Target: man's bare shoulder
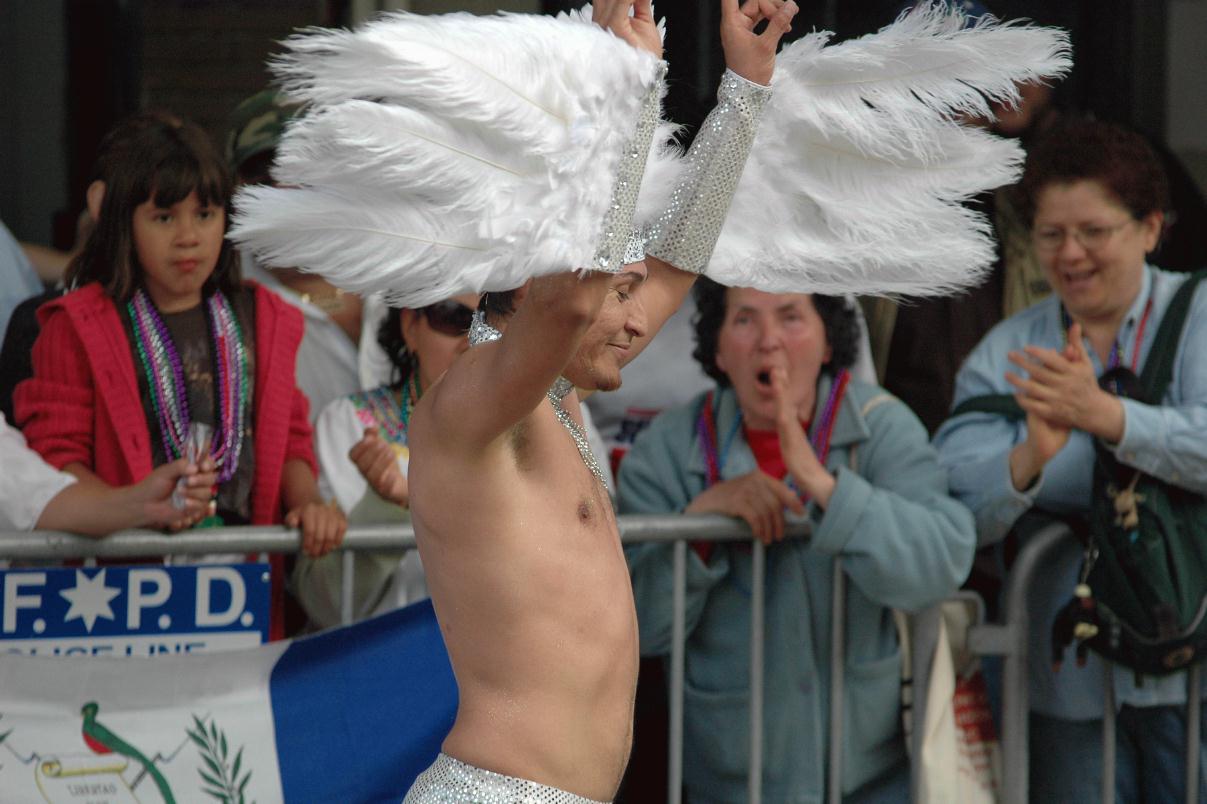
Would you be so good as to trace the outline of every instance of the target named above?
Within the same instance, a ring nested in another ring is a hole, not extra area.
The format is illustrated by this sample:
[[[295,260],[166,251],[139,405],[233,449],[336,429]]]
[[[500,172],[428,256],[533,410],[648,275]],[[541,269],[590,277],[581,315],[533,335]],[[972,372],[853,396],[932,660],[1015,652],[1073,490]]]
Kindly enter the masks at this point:
[[[412,416],[412,440],[422,442],[433,438],[447,448],[455,446],[467,434],[467,424],[471,423],[476,412],[480,412],[489,402],[489,388],[484,369],[490,358],[495,344],[483,344],[464,353],[453,364],[421,397]]]
[[[510,447],[512,451],[521,451],[531,431],[531,420],[539,408],[539,403],[525,416],[500,433],[489,428],[497,411],[499,390],[491,381],[493,364],[497,359],[498,341],[476,346],[460,356],[440,379],[423,394],[412,416],[412,444],[417,451],[422,451],[427,444],[436,445],[442,455],[446,456],[463,448],[478,457],[493,445]]]

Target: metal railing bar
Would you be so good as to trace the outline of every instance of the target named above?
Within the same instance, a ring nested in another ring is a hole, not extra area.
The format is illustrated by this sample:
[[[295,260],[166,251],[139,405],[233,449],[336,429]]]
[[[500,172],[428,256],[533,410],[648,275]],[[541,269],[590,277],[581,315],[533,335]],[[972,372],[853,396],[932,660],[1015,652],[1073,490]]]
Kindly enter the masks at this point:
[[[1010,654],[1019,637],[1017,633],[1019,629],[1017,625],[1007,624],[981,623],[972,627],[969,633],[969,649],[978,656],[1005,656]]]
[[[1029,689],[1027,675],[1027,596],[1035,571],[1065,539],[1074,538],[1065,524],[1053,523],[1031,536],[1017,557],[1007,580],[1004,625],[980,624],[970,632],[970,645],[978,655],[1004,655],[1002,724],[1003,804],[1024,804],[1028,797]],[[169,535],[151,531],[127,531],[98,540],[54,531],[0,532],[0,560],[84,560],[86,566],[94,566],[97,559],[139,558],[153,555],[194,555],[220,553],[299,553],[299,532],[278,526],[217,528]],[[623,544],[672,542],[674,549],[668,783],[668,802],[680,804],[682,792],[683,714],[687,541],[713,542],[750,540],[753,534],[743,521],[713,514],[627,515],[616,518]],[[754,540],[752,550],[750,737],[749,802],[760,802],[762,773],[765,552],[762,544]],[[830,732],[827,801],[841,803],[845,632],[845,578],[839,559],[835,559],[832,604]],[[411,523],[350,526],[341,549],[341,623],[354,621],[355,551],[414,548],[415,538]],[[1186,802],[1197,802],[1201,744],[1201,664],[1187,672]],[[1114,804],[1116,710],[1112,666],[1105,664],[1102,802]],[[808,521],[799,520],[786,523],[786,538],[807,539],[811,531]]]
[[[1186,750],[1185,801],[1189,804],[1196,804],[1199,800],[1198,792],[1201,756],[1202,688],[1202,663],[1195,663],[1187,673],[1187,737]]]
[[[132,558],[156,555],[191,555],[234,552],[294,553],[300,550],[298,532],[279,526],[252,526],[208,529],[169,534],[153,531],[127,531],[98,539],[54,531],[10,532],[0,533],[0,559],[25,560],[55,560],[99,558]],[[626,515],[617,518],[622,543],[672,542],[681,539],[712,542],[751,539],[752,534],[746,522],[715,514],[670,514],[666,515]],[[342,546],[349,550],[406,549],[415,547],[413,526],[409,523],[350,526]],[[811,529],[807,520],[786,524],[786,538],[805,538]]]
[[[760,804],[762,787],[764,676],[765,593],[766,548],[762,542],[755,540],[752,546],[751,577],[750,661],[749,762],[748,785],[748,804]]]
[[[668,804],[680,804],[682,796],[683,734],[683,707],[685,660],[686,558],[687,542],[681,540],[674,542],[673,553],[671,670],[669,699]]]
[[[1006,622],[1011,629],[1008,634],[1012,639],[1012,649],[1005,654],[1003,670],[1003,693],[1001,742],[1003,761],[1003,804],[1028,804],[1028,746],[1029,691],[1027,673],[1027,614],[1028,594],[1035,572],[1063,541],[1075,538],[1067,526],[1061,523],[1054,523],[1043,528],[1028,538],[1015,560],[1008,577],[1005,599]]]
[[[354,617],[355,551],[347,549],[343,549],[341,557],[341,582],[340,605],[340,621],[342,625],[349,625],[353,623]]]
[[[1101,798],[1102,804],[1115,804],[1116,739],[1116,701],[1114,685],[1114,670],[1112,662],[1104,661],[1104,707],[1102,749],[1102,783]]]
[[[192,555],[222,553],[293,553],[301,550],[298,532],[281,526],[219,528],[183,532],[171,535],[152,531],[128,531],[98,539],[57,532],[9,533],[0,535],[0,558],[19,560],[62,560],[82,558],[136,558],[157,555]],[[408,525],[374,525],[350,528],[343,544],[350,550],[405,548],[414,546],[413,532]]]
[[[840,558],[836,556],[833,560],[832,583],[832,595],[829,723],[830,727],[827,779],[827,801],[831,804],[842,804],[842,786],[844,729],[845,645],[846,619],[846,578]]]

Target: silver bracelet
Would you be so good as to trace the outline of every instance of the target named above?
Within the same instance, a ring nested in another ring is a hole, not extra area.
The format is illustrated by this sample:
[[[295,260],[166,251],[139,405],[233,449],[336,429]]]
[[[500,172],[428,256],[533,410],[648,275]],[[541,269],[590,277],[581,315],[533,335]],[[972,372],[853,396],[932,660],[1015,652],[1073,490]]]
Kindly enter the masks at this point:
[[[632,223],[642,179],[644,174],[654,133],[661,116],[661,100],[665,88],[664,79],[667,67],[666,62],[661,62],[656,80],[644,99],[634,135],[623,154],[612,192],[612,201],[604,218],[600,237],[591,269],[619,274],[625,264],[626,252],[632,233]]]
[[[664,213],[656,220],[648,234],[646,247],[647,253],[682,270],[699,274],[705,271],[714,249],[755,136],[762,111],[771,96],[771,88],[747,80],[727,69],[718,88],[718,103],[702,124],[685,158],[682,176]]]

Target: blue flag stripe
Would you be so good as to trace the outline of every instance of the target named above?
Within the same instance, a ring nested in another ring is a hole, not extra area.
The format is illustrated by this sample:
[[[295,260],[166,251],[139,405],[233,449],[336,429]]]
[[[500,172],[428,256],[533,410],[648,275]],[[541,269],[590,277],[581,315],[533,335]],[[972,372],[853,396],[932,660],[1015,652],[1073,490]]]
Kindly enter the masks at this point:
[[[416,776],[433,761],[454,720],[457,704],[456,684],[431,603],[426,601],[363,622],[294,641],[274,666],[271,677],[271,697],[282,786],[285,801],[400,802]]]

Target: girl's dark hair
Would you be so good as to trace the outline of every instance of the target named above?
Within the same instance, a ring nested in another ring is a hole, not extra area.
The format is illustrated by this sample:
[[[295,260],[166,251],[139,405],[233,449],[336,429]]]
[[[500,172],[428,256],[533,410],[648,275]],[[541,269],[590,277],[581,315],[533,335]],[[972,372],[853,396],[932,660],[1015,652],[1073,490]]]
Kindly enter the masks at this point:
[[[377,334],[377,342],[383,349],[392,365],[391,376],[389,382],[390,387],[397,389],[402,388],[417,368],[418,359],[408,348],[401,332],[401,308],[390,307],[379,328]]]
[[[720,331],[725,320],[727,308],[727,288],[706,277],[701,277],[693,288],[698,309],[693,321],[697,343],[692,355],[707,373],[722,387],[729,387],[730,379],[715,363]],[[814,294],[810,296],[814,308],[822,319],[827,342],[831,350],[831,358],[822,368],[823,372],[833,375],[842,369],[851,367],[856,359],[859,340],[859,328],[855,310],[844,298]]]
[[[93,172],[93,180],[103,181],[105,188],[98,221],[79,255],[69,264],[65,278],[69,287],[78,287],[93,281],[101,283],[110,297],[121,304],[128,300],[139,285],[141,275],[133,235],[134,209],[151,198],[159,207],[169,207],[196,192],[200,204],[221,206],[229,213],[234,184],[226,163],[206,133],[198,125],[164,112],[141,112],[120,121],[103,139]],[[230,242],[224,239],[215,269],[202,290],[207,294],[219,289],[232,294],[241,282],[236,254]]]
[[[1038,196],[1048,185],[1086,180],[1097,181],[1110,193],[1139,221],[1152,212],[1170,210],[1168,182],[1160,159],[1142,135],[1118,125],[1090,119],[1076,119],[1052,129],[1030,148],[1028,153],[1022,179],[1019,187],[1026,221],[1033,224]]]

